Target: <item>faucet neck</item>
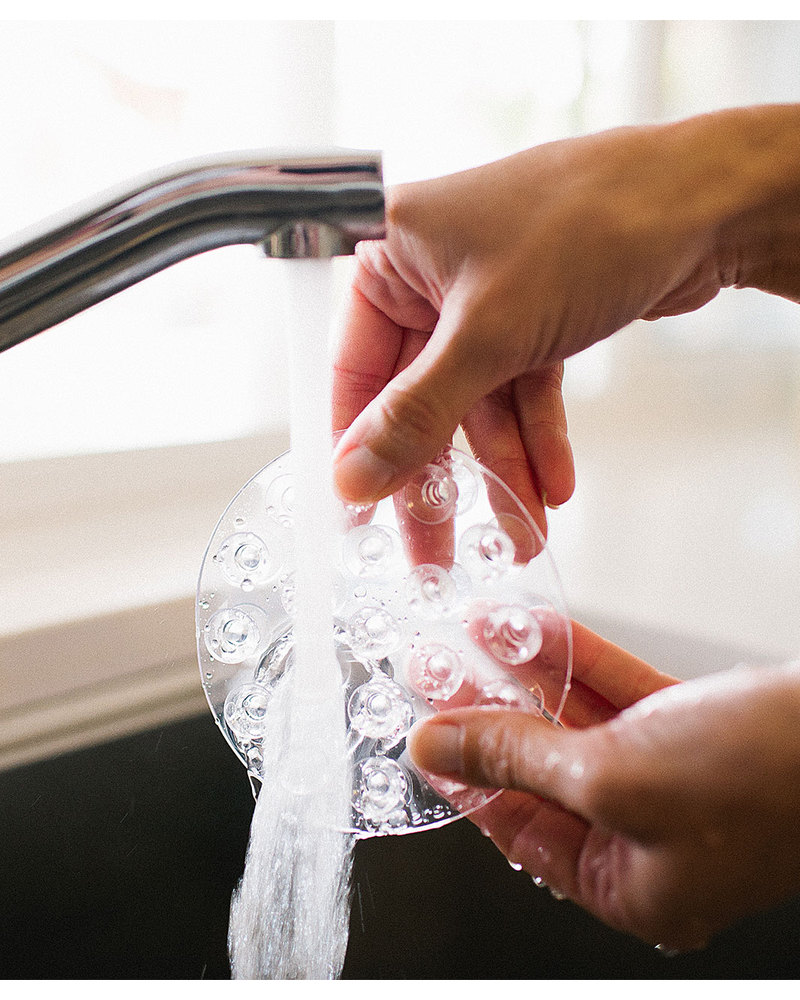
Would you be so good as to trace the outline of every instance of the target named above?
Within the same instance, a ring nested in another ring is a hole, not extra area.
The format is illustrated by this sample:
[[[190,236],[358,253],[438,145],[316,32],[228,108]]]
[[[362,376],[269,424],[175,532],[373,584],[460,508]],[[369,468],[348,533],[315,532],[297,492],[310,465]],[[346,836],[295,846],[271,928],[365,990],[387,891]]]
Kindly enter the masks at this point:
[[[342,150],[329,153],[257,152],[193,160],[152,174],[65,213],[0,244],[0,352],[179,261],[211,249],[234,244],[259,245],[267,256],[283,258],[324,257],[352,254],[357,241],[384,236],[384,204],[380,154]]]

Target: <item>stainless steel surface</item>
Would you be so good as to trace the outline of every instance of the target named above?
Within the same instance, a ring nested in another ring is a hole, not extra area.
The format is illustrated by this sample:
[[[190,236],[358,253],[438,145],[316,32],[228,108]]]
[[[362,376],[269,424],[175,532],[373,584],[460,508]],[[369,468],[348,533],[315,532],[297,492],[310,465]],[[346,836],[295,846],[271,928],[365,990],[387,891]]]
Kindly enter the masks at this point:
[[[258,151],[186,162],[137,180],[0,243],[0,352],[178,261],[212,249],[235,244],[260,245],[267,256],[283,258],[330,257],[352,253],[358,240],[380,238],[384,231],[384,205],[380,154],[338,150],[312,153]]]

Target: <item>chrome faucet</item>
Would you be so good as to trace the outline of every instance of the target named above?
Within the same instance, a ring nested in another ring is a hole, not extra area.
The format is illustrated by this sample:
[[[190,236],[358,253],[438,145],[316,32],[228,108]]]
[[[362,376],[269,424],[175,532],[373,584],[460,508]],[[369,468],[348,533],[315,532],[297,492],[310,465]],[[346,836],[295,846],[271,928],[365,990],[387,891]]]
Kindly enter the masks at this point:
[[[314,258],[352,254],[358,240],[382,238],[384,231],[384,203],[380,154],[338,149],[330,153],[256,152],[192,160],[141,178],[0,243],[0,352],[181,260],[215,248],[236,244],[257,244],[269,258]]]

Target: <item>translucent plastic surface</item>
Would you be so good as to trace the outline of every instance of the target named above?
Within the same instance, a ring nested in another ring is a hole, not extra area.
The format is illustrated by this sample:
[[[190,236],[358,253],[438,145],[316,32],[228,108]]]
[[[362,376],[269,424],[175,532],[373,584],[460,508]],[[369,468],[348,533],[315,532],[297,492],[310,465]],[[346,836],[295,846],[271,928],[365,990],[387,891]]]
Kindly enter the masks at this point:
[[[353,758],[352,829],[359,836],[404,833],[441,824],[484,805],[494,792],[428,780],[414,768],[405,749],[405,737],[414,722],[448,708],[470,705],[512,706],[557,720],[570,682],[572,636],[558,577],[537,527],[519,502],[499,480],[466,454],[450,448],[401,491],[377,504],[364,507],[339,504],[338,557],[333,569],[335,642],[345,690],[347,745]],[[203,683],[214,717],[232,748],[255,778],[261,775],[264,718],[271,696],[293,666],[293,490],[290,456],[286,453],[261,471],[237,494],[217,525],[203,562],[197,598],[198,652]]]

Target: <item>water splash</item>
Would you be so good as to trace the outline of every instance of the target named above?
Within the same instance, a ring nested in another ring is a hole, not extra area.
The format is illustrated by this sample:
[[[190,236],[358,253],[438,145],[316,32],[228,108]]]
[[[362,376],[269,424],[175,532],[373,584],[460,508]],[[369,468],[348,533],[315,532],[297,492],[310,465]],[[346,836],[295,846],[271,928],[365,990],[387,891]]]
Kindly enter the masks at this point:
[[[327,338],[331,297],[331,266],[329,261],[292,261],[286,268],[288,291],[287,326],[290,346],[291,430],[294,487],[289,514],[294,527],[295,567],[292,607],[294,623],[294,663],[266,707],[261,786],[253,818],[244,874],[232,901],[229,941],[232,975],[238,979],[335,979],[341,972],[347,944],[353,839],[348,833],[352,776],[347,752],[344,696],[333,636],[333,580],[322,568],[333,566],[334,536],[334,496],[332,483],[331,372]]]
[[[268,708],[265,729],[263,780],[254,812],[244,874],[232,902],[228,943],[234,979],[319,980],[338,978],[343,965],[348,937],[349,897],[353,837],[341,831],[350,809],[349,779],[341,757],[299,745],[293,718],[302,708],[309,723],[332,731],[338,721],[328,703],[296,704],[305,700],[290,683],[274,695]]]

